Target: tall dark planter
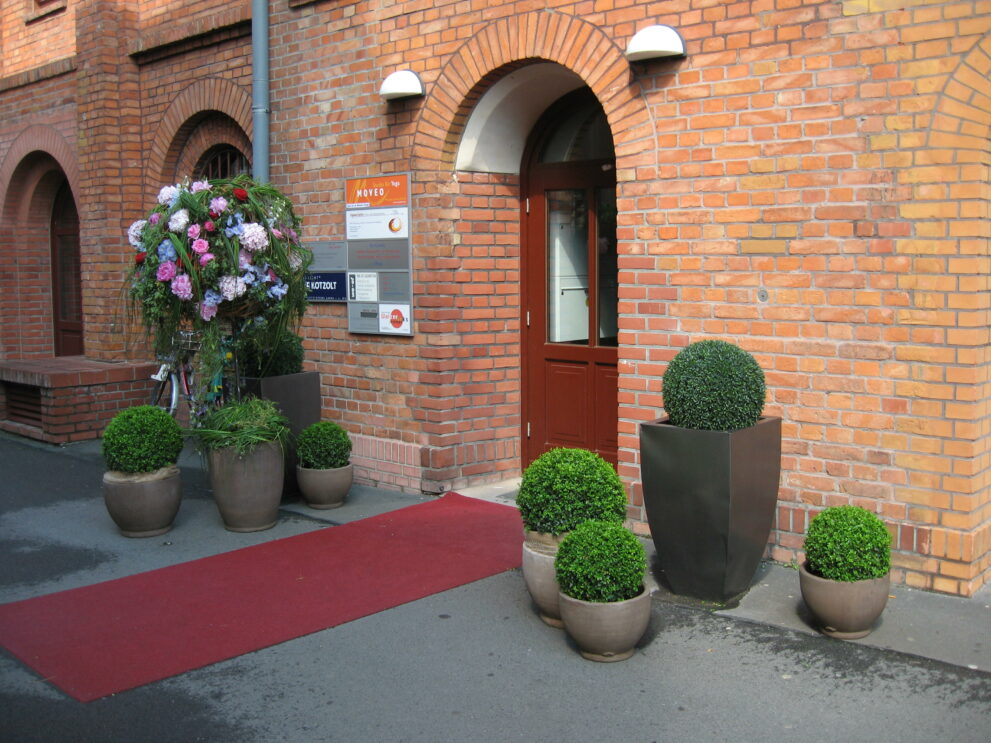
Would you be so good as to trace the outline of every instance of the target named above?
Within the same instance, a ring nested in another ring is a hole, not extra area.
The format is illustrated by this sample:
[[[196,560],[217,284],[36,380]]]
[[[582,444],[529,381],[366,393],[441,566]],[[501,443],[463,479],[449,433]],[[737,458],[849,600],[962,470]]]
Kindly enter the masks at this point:
[[[641,473],[646,511],[661,570],[674,593],[724,603],[748,589],[763,555],[772,526],[779,487],[781,448],[781,418],[763,417],[752,427],[730,432],[706,431],[680,428],[669,424],[666,418],[640,425]]]
[[[297,460],[294,441],[296,436],[309,425],[320,420],[322,403],[320,389],[320,373],[316,371],[309,371],[300,373],[265,377],[245,377],[242,382],[242,392],[275,402],[281,413],[289,419],[291,437],[285,448],[286,454],[284,493],[287,496],[299,494],[299,489],[296,476]]]

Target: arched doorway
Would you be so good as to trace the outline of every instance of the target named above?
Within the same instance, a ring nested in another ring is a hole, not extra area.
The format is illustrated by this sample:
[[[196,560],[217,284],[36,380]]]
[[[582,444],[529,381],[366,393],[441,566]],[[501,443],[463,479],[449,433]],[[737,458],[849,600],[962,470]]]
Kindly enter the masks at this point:
[[[84,354],[79,223],[78,214],[69,184],[66,180],[59,188],[53,205],[51,223],[51,260],[54,349],[56,356],[74,356]]]
[[[523,405],[523,467],[549,448],[561,446],[589,448],[615,464],[617,460],[618,397],[617,392],[617,268],[615,156],[610,130],[602,106],[586,87],[565,96],[549,108],[534,129],[525,151],[521,173],[522,203],[521,230],[522,245]]]

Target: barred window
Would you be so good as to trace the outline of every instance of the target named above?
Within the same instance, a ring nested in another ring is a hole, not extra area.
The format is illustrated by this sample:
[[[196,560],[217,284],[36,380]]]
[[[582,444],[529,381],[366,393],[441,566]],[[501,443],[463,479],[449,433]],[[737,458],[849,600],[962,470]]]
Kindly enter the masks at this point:
[[[209,180],[231,178],[240,174],[250,174],[250,166],[247,158],[239,149],[231,145],[222,144],[211,147],[200,159],[195,168],[196,177]]]

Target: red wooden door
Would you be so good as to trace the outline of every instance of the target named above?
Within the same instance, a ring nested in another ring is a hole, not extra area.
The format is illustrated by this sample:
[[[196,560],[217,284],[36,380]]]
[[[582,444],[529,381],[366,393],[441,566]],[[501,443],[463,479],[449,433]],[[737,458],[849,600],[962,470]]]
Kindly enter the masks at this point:
[[[523,414],[524,466],[549,448],[563,446],[590,449],[615,464],[617,456],[617,300],[615,172],[611,141],[575,146],[575,140],[609,133],[598,103],[588,95],[578,95],[547,116],[551,119],[535,137],[524,174],[523,255]],[[570,147],[555,147],[554,141],[563,139],[571,143]],[[565,154],[564,162],[555,152]]]
[[[71,191],[66,183],[60,188],[54,203],[51,226],[51,254],[53,321],[55,356],[82,355],[84,351],[83,342],[82,303],[81,295],[79,221]]]

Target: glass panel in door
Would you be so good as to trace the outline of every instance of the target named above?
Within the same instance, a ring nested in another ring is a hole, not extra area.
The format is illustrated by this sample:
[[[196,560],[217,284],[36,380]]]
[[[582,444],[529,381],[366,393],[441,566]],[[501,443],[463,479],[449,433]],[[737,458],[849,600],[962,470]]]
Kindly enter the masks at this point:
[[[618,276],[616,222],[616,197],[614,187],[604,188],[596,188],[596,239],[597,269],[596,273],[598,289],[597,296],[598,345],[617,347],[618,327]]]
[[[589,278],[588,243],[588,199],[585,190],[545,190],[547,222],[547,342],[589,345]]]

